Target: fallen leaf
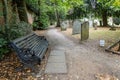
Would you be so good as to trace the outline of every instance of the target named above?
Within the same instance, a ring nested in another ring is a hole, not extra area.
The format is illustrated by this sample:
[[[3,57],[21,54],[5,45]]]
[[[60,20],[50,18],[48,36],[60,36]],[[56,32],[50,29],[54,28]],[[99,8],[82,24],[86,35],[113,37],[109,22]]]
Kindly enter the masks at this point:
[[[106,74],[98,74],[94,76],[99,80],[119,80],[117,77]]]

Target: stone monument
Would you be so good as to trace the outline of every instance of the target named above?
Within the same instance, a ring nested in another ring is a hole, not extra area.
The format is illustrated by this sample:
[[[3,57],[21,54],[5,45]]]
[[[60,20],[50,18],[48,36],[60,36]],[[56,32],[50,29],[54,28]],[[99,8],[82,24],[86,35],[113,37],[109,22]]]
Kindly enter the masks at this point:
[[[81,41],[87,40],[89,37],[89,22],[85,22],[81,24]]]
[[[68,25],[69,24],[65,21],[64,20],[61,24],[61,31],[65,31],[67,29]]]
[[[72,34],[74,35],[75,34],[80,34],[81,30],[81,22],[79,20],[75,20],[73,24]]]

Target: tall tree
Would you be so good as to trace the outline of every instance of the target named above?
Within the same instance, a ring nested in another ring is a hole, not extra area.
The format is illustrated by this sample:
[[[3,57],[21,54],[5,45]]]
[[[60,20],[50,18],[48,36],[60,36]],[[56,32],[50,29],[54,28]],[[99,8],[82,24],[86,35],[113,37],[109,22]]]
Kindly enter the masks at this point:
[[[17,6],[18,10],[17,8],[18,12],[20,21],[23,21],[28,22],[28,18],[26,9],[26,5],[25,0],[15,0],[17,4]]]
[[[108,25],[107,20],[107,16],[108,16],[111,9],[112,3],[113,5],[114,0],[97,0],[97,6],[96,11],[97,11],[100,16],[101,14],[103,25],[103,26],[107,26]]]
[[[4,31],[5,29],[4,35],[5,33],[6,38],[8,38],[7,41],[9,39],[8,36],[8,11],[7,0],[2,0],[3,6],[3,12],[5,25]]]
[[[56,18],[57,23],[56,27],[60,27],[60,10],[62,7],[61,3],[62,5],[62,0],[51,0],[49,1],[53,4],[51,6],[55,7],[54,8],[54,10]],[[60,9],[60,7],[61,7],[61,8]]]

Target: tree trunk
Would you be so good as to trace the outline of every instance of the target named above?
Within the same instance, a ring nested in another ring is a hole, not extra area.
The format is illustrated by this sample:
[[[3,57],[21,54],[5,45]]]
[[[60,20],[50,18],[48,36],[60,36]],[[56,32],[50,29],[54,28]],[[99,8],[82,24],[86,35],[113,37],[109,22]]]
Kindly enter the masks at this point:
[[[102,14],[103,26],[108,26],[107,21],[107,10],[103,10]]]
[[[18,0],[16,1],[17,5],[18,11],[20,21],[24,21],[28,23],[28,18],[26,8],[25,0]]]
[[[56,27],[60,27],[60,18],[59,13],[57,7],[57,1],[55,0],[54,6],[55,10],[55,14],[57,22]]]
[[[4,20],[5,24],[4,33],[8,41],[9,38],[8,31],[8,13],[7,0],[2,0],[3,6],[3,10]]]
[[[57,9],[56,8],[56,13],[57,23],[56,27],[60,27],[60,17]]]
[[[41,20],[41,9],[40,8],[41,4],[41,0],[38,0],[39,9],[38,22],[37,23],[39,27],[43,26],[43,23],[39,20]]]

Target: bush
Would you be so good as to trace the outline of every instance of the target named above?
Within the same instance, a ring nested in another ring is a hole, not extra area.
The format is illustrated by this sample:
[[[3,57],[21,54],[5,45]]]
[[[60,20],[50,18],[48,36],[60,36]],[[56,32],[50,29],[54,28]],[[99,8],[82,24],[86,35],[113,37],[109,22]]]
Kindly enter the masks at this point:
[[[33,25],[32,23],[33,29],[34,30],[44,30],[48,28],[49,24],[49,18],[47,14],[46,13],[42,13],[39,17],[37,21],[34,21]]]
[[[38,22],[36,21],[34,21],[32,25],[33,26],[33,30],[37,30],[39,27]]]
[[[43,25],[39,25],[40,29],[47,29],[49,24],[49,18],[47,14],[46,13],[42,13],[40,17],[40,24],[41,24]]]
[[[4,38],[0,38],[0,59],[2,59],[4,54],[8,53],[9,51],[8,47],[7,46],[7,42]]]
[[[10,32],[9,31],[10,35],[10,40],[12,40],[19,37],[24,36],[32,32],[32,26],[29,24],[25,22],[21,22],[17,24],[11,25]]]
[[[0,25],[0,59],[2,59],[4,55],[10,51],[9,47],[8,46],[9,41],[11,41],[12,40],[20,37],[28,34],[32,32],[32,28],[28,23],[24,22],[20,22],[20,23],[12,25],[10,25],[7,29],[7,34],[5,31],[4,26],[1,27]]]

